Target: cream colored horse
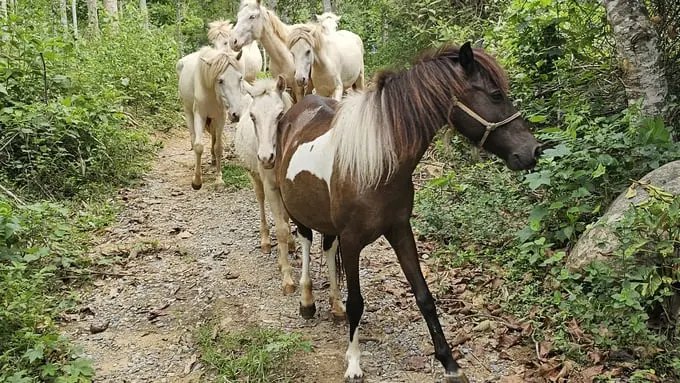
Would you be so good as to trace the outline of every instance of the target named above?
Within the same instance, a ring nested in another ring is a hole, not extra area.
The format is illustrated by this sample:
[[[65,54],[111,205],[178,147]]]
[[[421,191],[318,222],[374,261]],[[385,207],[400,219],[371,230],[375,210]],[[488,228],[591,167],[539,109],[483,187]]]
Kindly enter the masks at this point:
[[[283,294],[289,294],[295,291],[295,284],[292,278],[292,269],[288,260],[288,248],[295,249],[295,242],[291,235],[289,219],[276,186],[276,179],[273,166],[277,128],[277,122],[292,105],[292,98],[285,90],[286,86],[283,78],[279,76],[278,81],[271,79],[261,79],[256,81],[253,86],[245,85],[247,93],[244,97],[247,101],[242,117],[237,125],[234,140],[235,151],[248,171],[258,201],[260,212],[260,224],[261,246],[262,252],[268,254],[271,250],[270,234],[264,206],[265,199],[268,203],[275,219],[275,226],[278,244],[278,265],[283,275]]]
[[[195,169],[192,185],[193,189],[198,190],[202,185],[201,158],[203,151],[203,138],[204,130],[208,130],[211,135],[211,147],[212,161],[216,168],[218,186],[223,184],[221,173],[221,159],[223,150],[222,135],[226,118],[227,105],[234,111],[243,109],[243,100],[240,90],[244,70],[240,61],[241,53],[227,52],[204,46],[200,51],[192,53],[177,61],[176,68],[179,79],[179,91],[183,106],[186,122],[190,132],[192,149],[195,153]]]
[[[295,64],[295,79],[298,86],[305,86],[310,76],[316,90],[316,94],[320,96],[331,97],[339,101],[345,89],[354,88],[358,90],[364,90],[364,77],[363,42],[359,36],[346,30],[342,30],[325,34],[323,25],[310,23],[294,27],[289,33],[287,44],[294,58]]]
[[[243,47],[242,50],[243,54],[240,60],[243,64],[245,70],[243,78],[251,84],[257,79],[257,75],[263,70],[263,59],[257,42],[253,41],[252,43]],[[233,51],[229,43],[233,28],[233,24],[228,20],[219,20],[208,23],[208,38],[214,48],[229,51]]]
[[[341,17],[332,12],[325,12],[320,15],[315,15],[317,21],[322,27],[324,33],[329,34],[338,31],[338,23]]]
[[[273,77],[282,75],[292,90],[294,101],[299,102],[304,95],[312,92],[312,83],[306,89],[295,82],[295,63],[293,57],[286,44],[288,37],[289,31],[293,26],[285,25],[273,12],[262,5],[259,0],[244,0],[237,16],[237,22],[233,30],[231,45],[234,50],[239,50],[256,40],[261,43],[270,57],[269,69]]]

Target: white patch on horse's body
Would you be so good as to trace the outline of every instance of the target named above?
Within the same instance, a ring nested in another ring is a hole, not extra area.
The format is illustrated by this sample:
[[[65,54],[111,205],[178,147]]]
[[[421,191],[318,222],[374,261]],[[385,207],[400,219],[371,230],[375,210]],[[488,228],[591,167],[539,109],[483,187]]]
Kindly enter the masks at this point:
[[[351,379],[354,378],[358,378],[363,376],[363,373],[360,367],[360,357],[361,353],[359,343],[359,327],[357,326],[354,333],[351,341],[346,352],[346,359],[348,363],[348,366],[344,376]]]
[[[314,140],[298,146],[295,152],[292,156],[286,172],[286,178],[294,182],[296,176],[305,170],[318,178],[326,182],[330,194],[330,184],[335,156],[335,147],[331,142],[332,129],[325,133]]]

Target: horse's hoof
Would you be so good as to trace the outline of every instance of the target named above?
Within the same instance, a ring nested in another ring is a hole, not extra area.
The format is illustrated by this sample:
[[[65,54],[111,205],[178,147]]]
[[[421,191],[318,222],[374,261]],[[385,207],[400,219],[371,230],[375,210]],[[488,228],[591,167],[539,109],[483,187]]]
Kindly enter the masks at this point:
[[[294,293],[296,289],[296,286],[293,284],[284,284],[283,289],[283,294],[285,295],[289,295]]]
[[[363,375],[359,376],[351,377],[345,377],[345,382],[348,383],[362,383],[364,380]]]
[[[300,305],[299,311],[301,316],[305,319],[311,319],[314,317],[316,310],[315,303],[312,303],[312,305],[306,307],[301,304]]]
[[[271,244],[262,244],[261,246],[261,250],[263,254],[270,254],[271,252],[272,247]]]
[[[200,190],[202,186],[202,184],[197,184],[193,182],[192,181],[191,185],[194,191],[195,190]]]
[[[469,381],[465,374],[461,372],[460,372],[456,375],[448,375],[448,374],[444,376],[444,382],[447,383],[469,383]]]

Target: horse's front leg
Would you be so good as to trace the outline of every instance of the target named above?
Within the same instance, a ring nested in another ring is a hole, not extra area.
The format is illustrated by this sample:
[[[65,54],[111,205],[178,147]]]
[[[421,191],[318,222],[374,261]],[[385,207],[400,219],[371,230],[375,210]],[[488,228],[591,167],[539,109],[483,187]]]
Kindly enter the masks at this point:
[[[335,87],[332,96],[332,98],[338,101],[341,101],[344,89],[343,85],[342,80],[339,76],[335,80]]]
[[[269,226],[266,218],[265,205],[265,198],[264,187],[259,175],[248,172],[248,174],[254,189],[259,206],[260,212],[260,225],[261,247],[261,251],[265,254],[269,254],[271,251],[271,244]]]
[[[275,221],[275,227],[277,240],[278,258],[278,265],[282,274],[283,282],[283,292],[285,296],[294,292],[296,288],[295,284],[292,278],[292,269],[288,257],[288,242],[290,234],[290,226],[280,194],[275,182],[275,175],[273,170],[264,170],[260,165],[260,173],[264,185],[265,197],[269,202]]]
[[[303,99],[304,95],[304,87],[298,85],[295,81],[291,86],[292,91],[294,98],[295,103],[298,103]]]
[[[418,306],[427,324],[435,349],[435,356],[445,368],[445,383],[468,383],[468,379],[452,356],[451,350],[444,335],[438,318],[434,301],[422,273],[418,259],[417,250],[412,230],[407,215],[405,219],[395,223],[391,230],[385,236],[395,251],[402,269],[411,286]]]
[[[195,156],[195,163],[194,176],[191,185],[194,190],[199,190],[202,186],[202,180],[201,159],[203,152],[203,136],[205,125],[206,117],[202,115],[198,112],[194,111],[193,117],[194,123],[193,122],[194,132],[192,145]]]
[[[307,227],[297,224],[298,228],[298,239],[301,245],[302,253],[302,268],[300,280],[301,297],[300,304],[300,315],[305,319],[310,319],[314,317],[316,310],[312,288],[312,284],[309,271],[310,267],[310,254],[313,235],[312,230]]]
[[[329,298],[331,306],[331,313],[336,320],[341,320],[345,318],[345,307],[343,303],[338,284],[339,280],[339,275],[336,263],[336,259],[338,252],[339,239],[335,236],[324,235],[322,244],[323,252],[327,262],[328,268],[328,273],[330,284]]]

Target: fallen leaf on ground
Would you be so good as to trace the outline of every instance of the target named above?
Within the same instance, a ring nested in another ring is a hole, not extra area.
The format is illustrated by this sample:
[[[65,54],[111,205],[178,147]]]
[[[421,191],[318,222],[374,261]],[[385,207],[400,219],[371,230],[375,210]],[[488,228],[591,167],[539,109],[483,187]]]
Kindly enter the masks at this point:
[[[485,320],[477,324],[473,329],[473,331],[479,332],[486,331],[490,329],[492,325],[490,320]]]
[[[188,231],[182,231],[182,232],[178,234],[178,238],[182,239],[186,239],[191,237],[194,235]]]
[[[595,377],[596,377],[602,373],[603,368],[604,367],[602,365],[590,367],[581,372],[581,376],[583,380],[584,383],[593,383]]]
[[[540,343],[539,348],[539,356],[542,358],[546,358],[552,349],[553,349],[554,345],[552,342],[548,341],[544,341]]]
[[[498,348],[501,349],[506,349],[511,347],[519,343],[521,337],[517,335],[503,334],[500,338],[498,342]]]
[[[457,336],[456,337],[451,343],[451,346],[454,347],[465,343],[471,339],[469,338],[471,338],[469,334],[461,334]]]
[[[519,374],[515,374],[517,375],[505,376],[500,379],[500,383],[523,383],[525,382],[525,378],[521,375]]]

